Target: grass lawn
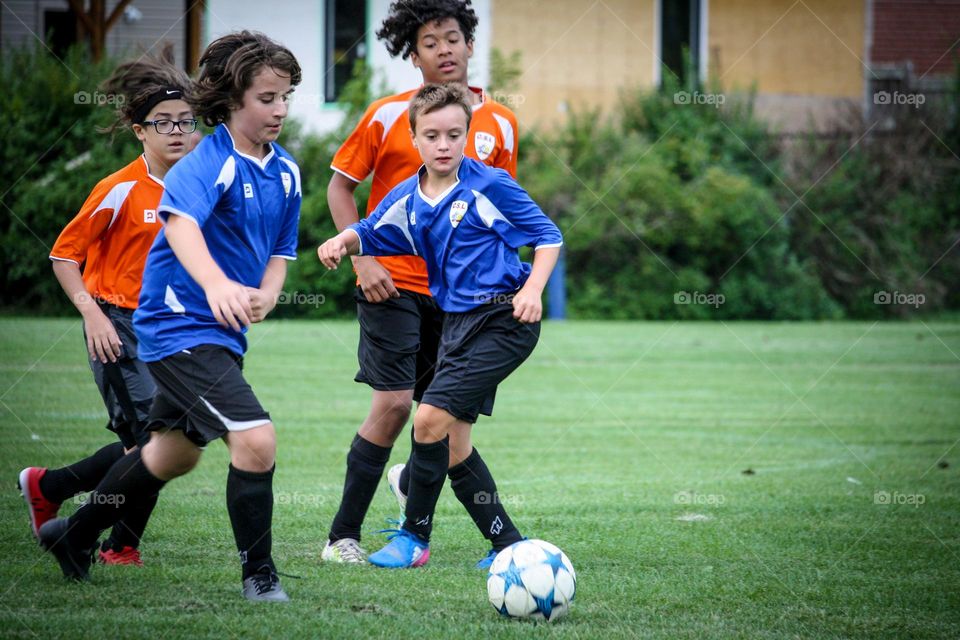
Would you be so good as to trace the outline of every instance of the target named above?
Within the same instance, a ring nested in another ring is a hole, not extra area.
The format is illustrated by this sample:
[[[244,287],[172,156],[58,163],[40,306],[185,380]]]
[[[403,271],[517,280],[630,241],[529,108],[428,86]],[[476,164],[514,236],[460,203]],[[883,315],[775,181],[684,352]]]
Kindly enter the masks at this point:
[[[167,486],[143,542],[144,568],[95,567],[90,585],[66,584],[53,558],[41,552],[29,533],[25,507],[13,486],[22,466],[60,466],[85,456],[112,438],[103,428],[105,414],[85,360],[79,320],[5,319],[0,321],[0,480],[0,637],[330,638],[778,638],[791,637],[960,638],[960,323],[546,323],[537,353],[500,388],[494,418],[481,418],[474,436],[522,533],[554,542],[568,554],[578,572],[578,591],[569,616],[550,626],[502,620],[486,601],[485,575],[471,567],[488,549],[447,486],[440,499],[430,563],[422,570],[398,571],[320,564],[319,553],[340,497],[347,447],[370,402],[367,388],[353,382],[357,327],[353,322],[268,322],[251,332],[247,377],[279,427],[273,550],[280,570],[302,578],[283,578],[293,602],[288,605],[249,605],[239,594],[239,566],[225,507],[226,449],[212,444],[195,472]],[[382,539],[375,531],[398,510],[384,482],[367,517],[364,545],[374,551]],[[410,442],[403,435],[391,461],[405,460]]]

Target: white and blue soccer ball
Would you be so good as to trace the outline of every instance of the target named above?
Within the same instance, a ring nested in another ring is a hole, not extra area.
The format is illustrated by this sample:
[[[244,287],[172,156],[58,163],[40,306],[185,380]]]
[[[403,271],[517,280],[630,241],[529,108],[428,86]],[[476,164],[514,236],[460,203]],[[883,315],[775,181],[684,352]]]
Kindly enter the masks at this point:
[[[525,618],[552,621],[566,614],[574,598],[576,587],[576,574],[568,557],[556,546],[548,542],[533,539],[520,541],[502,550],[495,558],[488,573],[487,586],[489,601],[500,614],[512,618]]]

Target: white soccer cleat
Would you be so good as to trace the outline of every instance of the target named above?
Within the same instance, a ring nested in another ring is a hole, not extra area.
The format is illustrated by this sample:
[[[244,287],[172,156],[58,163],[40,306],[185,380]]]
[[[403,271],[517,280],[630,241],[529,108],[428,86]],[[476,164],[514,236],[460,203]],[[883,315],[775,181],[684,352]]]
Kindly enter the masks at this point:
[[[388,484],[391,491],[399,503],[401,515],[405,513],[407,497],[400,489],[400,476],[406,464],[396,464],[389,469],[387,475]]]
[[[348,538],[344,538],[332,543],[328,540],[322,552],[321,557],[322,561],[338,563],[366,563],[368,553],[362,548],[357,540]]]

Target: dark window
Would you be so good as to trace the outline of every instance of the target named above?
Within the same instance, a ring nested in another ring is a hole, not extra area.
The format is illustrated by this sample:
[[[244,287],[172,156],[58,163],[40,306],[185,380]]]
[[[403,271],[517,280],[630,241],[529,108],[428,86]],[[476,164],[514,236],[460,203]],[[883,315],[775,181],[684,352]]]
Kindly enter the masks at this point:
[[[324,80],[325,102],[336,102],[344,85],[350,79],[356,60],[366,57],[366,3],[355,0],[326,0],[326,68]]]
[[[44,10],[43,18],[44,33],[47,45],[57,56],[63,58],[70,46],[77,42],[77,20],[75,14],[69,10]]]
[[[664,75],[671,72],[685,85],[692,79],[695,83],[699,67],[700,22],[701,6],[700,0],[662,0],[661,11],[661,63],[668,68],[663,70]],[[687,79],[684,64],[684,54],[689,56],[690,69],[694,72],[694,78]]]

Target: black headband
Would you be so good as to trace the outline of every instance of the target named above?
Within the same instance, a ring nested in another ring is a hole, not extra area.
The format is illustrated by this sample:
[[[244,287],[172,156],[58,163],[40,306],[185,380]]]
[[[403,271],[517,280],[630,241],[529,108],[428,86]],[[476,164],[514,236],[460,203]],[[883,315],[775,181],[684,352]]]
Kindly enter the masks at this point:
[[[167,87],[157,91],[150,95],[141,107],[137,109],[133,115],[132,124],[138,124],[142,123],[153,108],[159,103],[166,100],[175,100],[182,99],[182,91],[177,88]]]

